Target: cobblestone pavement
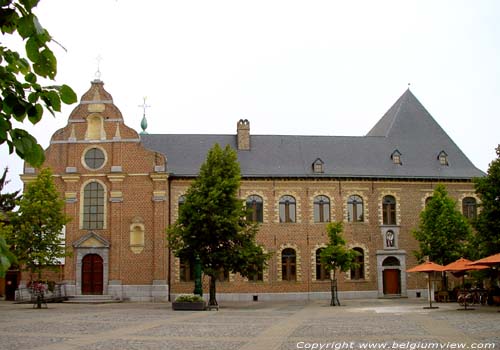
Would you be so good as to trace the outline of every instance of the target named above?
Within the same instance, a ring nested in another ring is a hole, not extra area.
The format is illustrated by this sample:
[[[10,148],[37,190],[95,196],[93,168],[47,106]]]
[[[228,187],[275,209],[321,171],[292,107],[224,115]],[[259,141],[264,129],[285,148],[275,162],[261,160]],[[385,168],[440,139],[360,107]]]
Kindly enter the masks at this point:
[[[418,299],[345,300],[342,307],[330,307],[328,301],[294,302],[222,302],[219,311],[192,312],[188,311],[172,311],[169,303],[132,303],[91,305],[75,304],[49,304],[47,309],[36,310],[29,305],[19,305],[4,301],[0,302],[0,349],[60,350],[115,349],[125,350],[129,349],[146,350],[152,349],[187,350],[195,349],[214,350],[361,349],[365,346],[390,349],[459,349],[463,346],[467,349],[500,349],[500,315],[498,307],[474,306],[475,310],[459,312],[457,303],[437,304],[440,309],[426,310],[427,301]]]

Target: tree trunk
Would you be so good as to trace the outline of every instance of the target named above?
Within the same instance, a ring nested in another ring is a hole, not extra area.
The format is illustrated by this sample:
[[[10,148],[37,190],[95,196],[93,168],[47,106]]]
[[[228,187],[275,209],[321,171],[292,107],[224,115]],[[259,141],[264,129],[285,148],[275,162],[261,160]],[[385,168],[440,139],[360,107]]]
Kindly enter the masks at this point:
[[[218,306],[218,304],[216,298],[216,276],[210,275],[209,290],[209,307],[212,306]]]

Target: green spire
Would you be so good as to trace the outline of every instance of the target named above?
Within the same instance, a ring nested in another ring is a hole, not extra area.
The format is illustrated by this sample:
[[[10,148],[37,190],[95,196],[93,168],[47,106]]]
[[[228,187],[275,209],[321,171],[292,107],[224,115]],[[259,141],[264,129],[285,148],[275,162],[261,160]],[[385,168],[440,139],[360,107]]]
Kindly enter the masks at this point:
[[[150,107],[150,105],[147,105],[146,102],[146,97],[143,97],[143,104],[138,106],[143,108],[143,117],[141,121],[141,126],[142,130],[141,134],[148,134],[146,131],[148,124],[147,125],[146,112],[146,108]]]

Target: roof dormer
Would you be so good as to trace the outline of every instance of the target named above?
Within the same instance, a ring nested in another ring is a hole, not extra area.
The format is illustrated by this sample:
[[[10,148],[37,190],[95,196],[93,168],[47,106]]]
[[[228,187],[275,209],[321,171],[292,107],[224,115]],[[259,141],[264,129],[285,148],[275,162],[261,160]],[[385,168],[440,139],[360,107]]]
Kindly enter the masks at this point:
[[[443,150],[438,154],[437,160],[438,159],[440,163],[440,165],[444,166],[448,166],[449,165],[448,161],[448,157],[447,153]]]
[[[324,163],[320,158],[316,158],[316,159],[312,164],[312,168],[314,173],[324,173]]]
[[[391,158],[394,164],[401,165],[402,165],[401,155],[402,157],[401,151],[400,153],[397,149],[393,151],[391,155]]]

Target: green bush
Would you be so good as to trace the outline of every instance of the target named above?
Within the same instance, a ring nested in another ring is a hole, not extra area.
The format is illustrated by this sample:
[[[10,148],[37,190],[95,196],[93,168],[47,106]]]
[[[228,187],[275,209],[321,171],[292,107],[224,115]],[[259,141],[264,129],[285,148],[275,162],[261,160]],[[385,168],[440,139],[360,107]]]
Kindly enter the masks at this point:
[[[205,300],[200,296],[198,295],[189,294],[183,294],[176,297],[175,302],[201,302]]]

